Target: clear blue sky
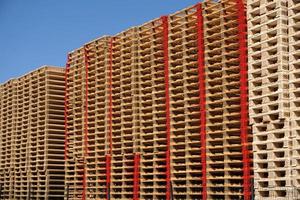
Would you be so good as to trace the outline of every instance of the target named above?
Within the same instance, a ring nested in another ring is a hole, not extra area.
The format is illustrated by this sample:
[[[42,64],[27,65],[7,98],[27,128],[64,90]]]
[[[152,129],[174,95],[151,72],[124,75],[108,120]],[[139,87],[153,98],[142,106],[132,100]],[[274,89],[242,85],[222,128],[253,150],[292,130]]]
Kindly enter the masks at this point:
[[[66,61],[66,56],[67,52],[79,47],[85,43],[103,35],[113,35],[132,26],[138,25],[162,15],[169,14],[198,2],[201,0],[0,0],[0,70],[0,84],[13,77],[17,77],[42,65],[49,65],[64,66]]]

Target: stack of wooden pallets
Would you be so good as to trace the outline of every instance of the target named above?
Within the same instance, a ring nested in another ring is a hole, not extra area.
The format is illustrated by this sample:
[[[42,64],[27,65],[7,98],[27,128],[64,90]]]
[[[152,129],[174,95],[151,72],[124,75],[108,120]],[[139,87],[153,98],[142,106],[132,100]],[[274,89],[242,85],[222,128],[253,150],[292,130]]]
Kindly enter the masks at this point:
[[[43,67],[19,78],[13,79],[5,83],[0,86],[1,90],[1,128],[0,139],[1,143],[0,160],[1,165],[0,170],[1,198],[6,199],[38,199],[36,200],[62,198],[64,194],[64,162],[63,157],[64,153],[64,115],[63,111],[64,105],[64,69],[53,67]]]
[[[66,70],[53,67],[44,67],[0,85],[0,199],[125,199],[241,199],[250,200],[254,195],[256,199],[294,199],[300,197],[300,125],[299,94],[300,81],[299,20],[300,2],[296,0],[249,0],[244,2],[240,0],[207,0],[167,16],[163,16],[136,27],[130,28],[113,36],[105,36],[92,41],[69,53]]]
[[[15,187],[14,180],[14,175],[18,172],[15,172],[14,159],[15,159],[14,148],[15,143],[14,142],[16,121],[16,106],[15,102],[16,102],[15,96],[16,94],[15,90],[16,86],[16,81],[13,79],[8,81],[0,86],[1,94],[0,108],[1,112],[0,124],[1,128],[0,139],[0,181],[1,195],[2,197],[11,198],[13,197],[13,188]]]
[[[288,34],[289,32],[289,68],[290,74],[289,72],[290,100],[291,131],[292,143],[292,167],[293,187],[297,189],[293,193],[296,197],[300,197],[300,123],[299,119],[300,115],[300,106],[299,101],[300,95],[299,91],[300,71],[300,2],[295,0],[288,0],[288,15],[289,17],[288,21],[289,27]]]
[[[262,1],[252,0],[247,2],[248,20],[249,75],[250,113],[250,122],[253,127],[254,170],[255,190],[255,196],[259,199],[294,199],[299,197],[299,168],[297,162],[299,163],[299,147],[298,103],[297,97],[299,58],[299,10],[300,2],[283,0],[274,1],[266,0]]]
[[[251,183],[251,148],[249,144],[252,139],[248,121],[247,92],[246,21],[243,2],[228,0],[224,0],[220,2],[206,1],[173,14],[159,18],[112,36],[105,37],[92,41],[69,53],[66,74],[66,182],[68,190],[66,194],[72,199],[106,198],[117,199],[189,199],[208,198],[235,199],[250,198]]]
[[[99,199],[233,199],[297,199],[300,195],[300,100],[300,50],[299,34],[300,26],[300,2],[296,0],[249,0],[244,2],[240,0],[208,0],[177,12],[128,29],[113,36],[105,36],[89,42],[69,53],[65,70],[54,67],[44,67],[0,85],[0,199],[70,199],[74,200]]]
[[[109,75],[107,68],[109,64],[109,38],[105,37],[91,42],[79,49],[75,50],[69,54],[66,72],[65,112],[66,134],[65,148],[66,170],[66,180],[67,196],[71,199],[82,198],[82,196],[93,198],[105,198],[106,181],[106,157],[109,147],[107,141],[109,126],[108,113],[109,97],[109,89],[108,85]]]

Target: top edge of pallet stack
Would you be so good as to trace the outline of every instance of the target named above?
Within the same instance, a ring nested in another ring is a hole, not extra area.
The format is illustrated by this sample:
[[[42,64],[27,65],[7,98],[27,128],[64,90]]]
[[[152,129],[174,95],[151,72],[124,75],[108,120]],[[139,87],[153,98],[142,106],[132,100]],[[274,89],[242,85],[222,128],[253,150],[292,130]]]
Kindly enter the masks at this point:
[[[11,83],[13,81],[17,81],[22,79],[26,77],[40,72],[44,70],[46,71],[50,70],[51,71],[63,72],[64,70],[64,68],[59,66],[45,65],[41,65],[43,66],[38,67],[40,68],[34,69],[26,73],[21,76],[15,78],[11,78],[3,83],[0,83],[0,86],[4,86]]]
[[[75,51],[79,51],[83,49],[84,47],[85,46],[101,40],[103,40],[120,36],[128,32],[136,29],[137,30],[144,27],[150,27],[156,23],[154,22],[156,22],[160,21],[161,17],[157,17],[140,25],[133,26],[128,28],[121,32],[117,33],[113,35],[104,35],[96,38],[83,44],[83,45],[79,47],[74,49],[67,54],[72,54],[77,52]],[[212,0],[203,0],[205,1],[201,2],[195,4],[188,7],[186,7],[180,10],[170,14],[168,14],[165,16],[171,17],[182,14],[184,12],[186,12],[196,7],[199,3],[205,6],[209,4],[214,4],[216,5],[222,1],[220,0],[216,1]],[[233,1],[231,0],[224,0],[227,1]]]
[[[175,12],[169,15],[171,17],[182,14],[183,13],[192,9],[197,8],[195,7],[197,4],[190,6]],[[205,1],[202,3],[206,2],[208,1]]]
[[[68,52],[68,55],[75,53],[77,52],[75,51],[79,51],[85,47],[83,46],[89,45],[95,42],[97,42],[101,40],[105,40],[110,38],[113,36],[108,35],[104,35],[100,37],[98,37],[92,40],[87,42],[88,43],[85,43],[81,46],[77,48],[72,50],[73,51]]]

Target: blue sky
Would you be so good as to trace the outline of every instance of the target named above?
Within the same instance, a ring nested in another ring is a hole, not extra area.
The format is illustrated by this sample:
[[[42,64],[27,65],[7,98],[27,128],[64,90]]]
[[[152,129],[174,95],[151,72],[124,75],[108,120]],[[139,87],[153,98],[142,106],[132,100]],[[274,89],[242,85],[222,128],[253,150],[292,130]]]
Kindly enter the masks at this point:
[[[113,35],[132,26],[138,25],[162,15],[169,14],[198,2],[201,0],[101,0],[0,0],[0,70],[0,84],[13,77],[17,77],[42,65],[49,65],[64,66],[66,61],[66,56],[67,52],[79,47],[83,44],[102,35]]]

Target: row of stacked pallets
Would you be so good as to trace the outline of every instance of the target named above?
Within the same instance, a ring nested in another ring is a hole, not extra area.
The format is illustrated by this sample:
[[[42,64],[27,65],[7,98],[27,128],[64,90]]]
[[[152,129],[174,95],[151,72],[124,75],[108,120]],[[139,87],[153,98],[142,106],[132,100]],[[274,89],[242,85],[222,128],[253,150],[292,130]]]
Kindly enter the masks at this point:
[[[38,200],[64,198],[64,136],[63,132],[64,124],[64,100],[63,96],[64,92],[64,69],[60,68],[46,66],[25,75],[19,78],[12,79],[1,85],[0,122],[0,145],[1,149],[0,154],[0,199],[38,199]]]
[[[230,0],[223,0],[219,2],[206,1],[167,16],[163,16],[139,26],[131,28],[113,36],[106,36],[92,41],[69,53],[66,71],[66,138],[65,147],[67,196],[71,199],[241,199],[249,199],[251,193],[252,161],[251,144],[252,138],[250,126],[248,126],[246,13],[242,2]]]
[[[18,78],[12,79],[0,85],[0,199],[19,200],[23,199],[52,200],[148,199],[222,199],[226,200],[249,199],[279,200],[300,198],[300,88],[300,0],[207,0],[175,13],[155,19],[112,36],[102,36],[68,53],[66,68],[43,67]]]

